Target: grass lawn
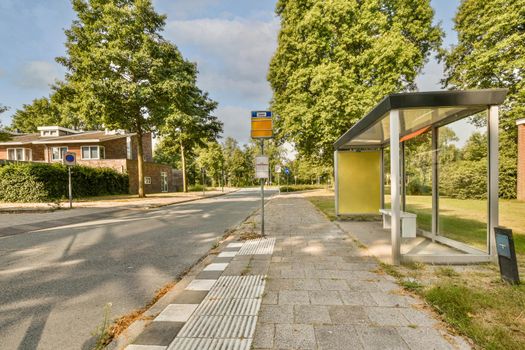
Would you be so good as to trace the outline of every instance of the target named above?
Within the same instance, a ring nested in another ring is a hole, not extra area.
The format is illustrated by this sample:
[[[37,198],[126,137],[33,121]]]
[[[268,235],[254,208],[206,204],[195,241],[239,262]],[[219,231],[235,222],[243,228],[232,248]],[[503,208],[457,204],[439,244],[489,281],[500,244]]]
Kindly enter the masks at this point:
[[[473,340],[481,349],[525,349],[525,285],[511,286],[501,281],[497,265],[489,264],[466,266],[436,266],[420,264],[409,264],[401,266],[382,265],[382,271],[396,277],[399,283],[407,290],[419,295],[426,300],[441,317],[457,331]],[[475,246],[485,247],[486,225],[486,202],[478,200],[459,200],[447,198],[440,198],[441,219],[440,224],[446,236],[456,239]],[[525,202],[500,200],[500,224],[513,229],[521,272],[525,271]],[[431,198],[427,196],[407,196],[407,210],[418,214],[418,226],[429,231],[431,223]],[[331,219],[335,218],[333,194],[307,198]]]

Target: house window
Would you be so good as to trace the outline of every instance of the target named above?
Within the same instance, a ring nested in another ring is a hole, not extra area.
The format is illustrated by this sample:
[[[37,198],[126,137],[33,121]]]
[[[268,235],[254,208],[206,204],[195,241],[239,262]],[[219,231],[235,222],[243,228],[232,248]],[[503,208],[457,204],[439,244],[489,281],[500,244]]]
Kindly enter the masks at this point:
[[[68,147],[52,147],[52,161],[61,161],[63,158],[64,154],[68,151]]]
[[[6,151],[8,151],[8,160],[23,161],[31,161],[32,159],[32,154],[31,149],[21,148],[10,148]]]
[[[92,160],[105,159],[105,150],[103,146],[82,146],[82,159],[87,160]]]

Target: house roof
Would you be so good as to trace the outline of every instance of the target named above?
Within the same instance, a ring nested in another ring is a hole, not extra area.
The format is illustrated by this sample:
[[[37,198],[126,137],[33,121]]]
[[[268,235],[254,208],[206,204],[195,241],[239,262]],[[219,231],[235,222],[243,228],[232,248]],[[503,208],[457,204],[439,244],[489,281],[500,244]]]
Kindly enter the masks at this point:
[[[14,135],[11,140],[5,142],[1,142],[0,145],[17,145],[40,144],[55,144],[78,143],[98,143],[130,136],[135,135],[134,133],[126,133],[118,134],[108,133],[105,131],[90,131],[86,132],[82,132],[75,134],[65,135],[61,136],[43,137],[38,133],[34,133],[18,135]]]
[[[390,141],[390,121],[388,117],[391,110],[399,110],[400,124],[400,138],[430,126],[441,126],[486,110],[489,106],[502,104],[507,96],[508,89],[485,89],[483,90],[460,90],[406,93],[399,93],[388,95],[374,108],[338,139],[334,144],[335,150],[356,147],[379,147]]]
[[[132,133],[113,134],[103,131],[89,131],[83,133],[53,137],[35,141],[32,143],[39,144],[51,144],[74,143],[97,143],[126,137],[136,135]]]

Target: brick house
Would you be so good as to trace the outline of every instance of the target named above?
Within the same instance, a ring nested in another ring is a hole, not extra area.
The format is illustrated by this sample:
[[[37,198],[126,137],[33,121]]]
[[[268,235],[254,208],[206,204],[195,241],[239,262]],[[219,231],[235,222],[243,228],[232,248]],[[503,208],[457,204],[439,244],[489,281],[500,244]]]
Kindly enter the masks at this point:
[[[517,186],[517,199],[525,202],[525,118],[520,119],[516,122],[518,129],[518,149]]]
[[[49,163],[56,162],[61,162],[65,152],[74,152],[77,156],[77,164],[86,166],[111,168],[119,172],[128,174],[130,182],[130,193],[134,194],[138,193],[137,164],[137,139],[136,134],[116,131],[79,131],[56,126],[38,127],[38,133],[24,134],[13,133],[10,141],[0,142],[0,160],[43,162]],[[153,163],[152,138],[150,133],[143,136],[143,147],[145,164],[144,168],[145,186],[146,193],[165,192],[173,192],[181,189],[182,185],[179,172],[166,165]]]

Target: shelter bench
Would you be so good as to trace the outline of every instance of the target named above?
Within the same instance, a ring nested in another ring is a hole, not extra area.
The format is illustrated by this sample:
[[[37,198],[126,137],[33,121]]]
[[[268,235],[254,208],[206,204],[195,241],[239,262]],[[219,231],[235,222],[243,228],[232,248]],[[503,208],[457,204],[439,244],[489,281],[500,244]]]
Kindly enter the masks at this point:
[[[416,220],[417,216],[416,214],[400,211],[401,229],[402,237],[409,238],[416,238]],[[379,209],[380,213],[382,214],[383,220],[383,229],[391,229],[391,219],[392,213],[391,209]]]

